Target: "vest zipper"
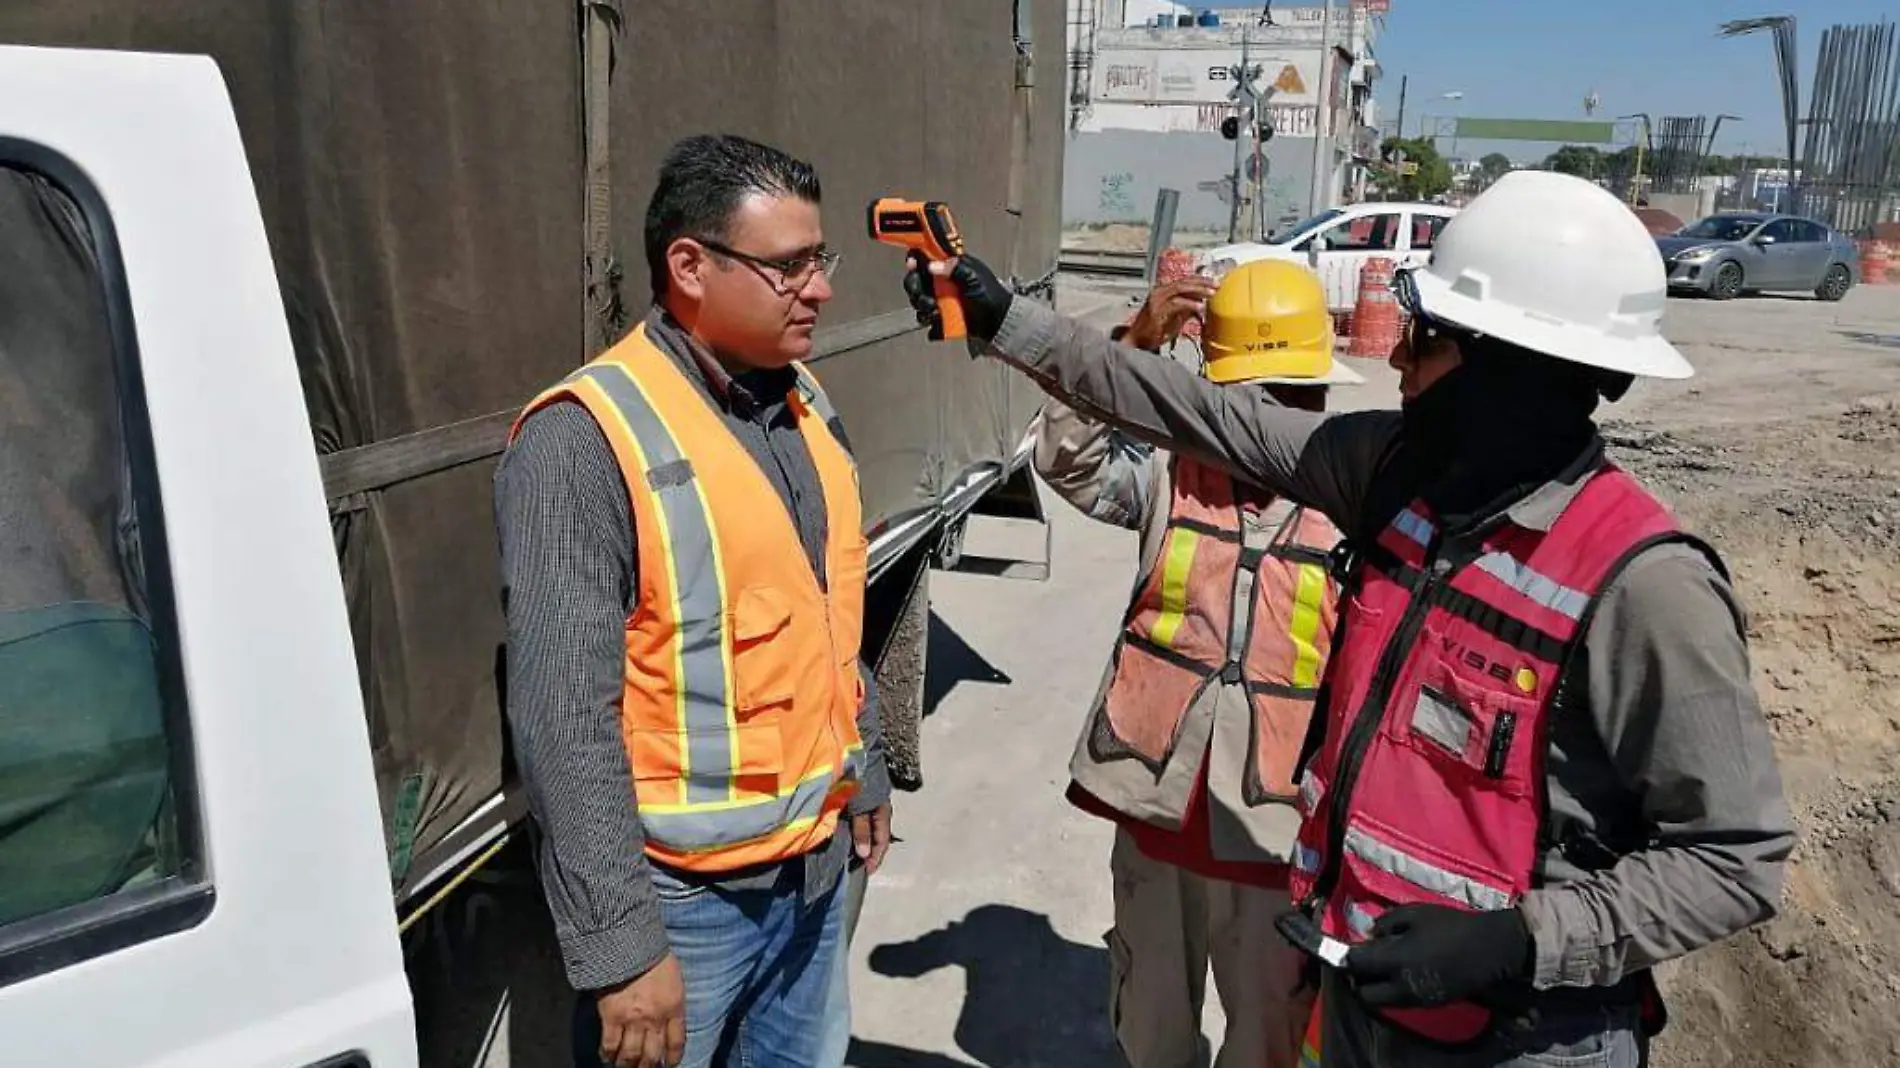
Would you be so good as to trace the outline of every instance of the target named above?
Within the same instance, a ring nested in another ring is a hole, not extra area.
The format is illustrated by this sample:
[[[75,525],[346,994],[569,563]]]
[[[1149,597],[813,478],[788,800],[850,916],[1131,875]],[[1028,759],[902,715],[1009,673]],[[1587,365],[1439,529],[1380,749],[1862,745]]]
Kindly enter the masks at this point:
[[[1438,559],[1441,536],[1435,529],[1424,557],[1420,583],[1409,600],[1403,617],[1382,652],[1364,702],[1350,729],[1329,798],[1328,837],[1325,865],[1303,905],[1310,906],[1324,900],[1335,889],[1342,865],[1350,800],[1367,751],[1385,712],[1396,676],[1414,645],[1430,606],[1430,594],[1451,570],[1449,562]]]

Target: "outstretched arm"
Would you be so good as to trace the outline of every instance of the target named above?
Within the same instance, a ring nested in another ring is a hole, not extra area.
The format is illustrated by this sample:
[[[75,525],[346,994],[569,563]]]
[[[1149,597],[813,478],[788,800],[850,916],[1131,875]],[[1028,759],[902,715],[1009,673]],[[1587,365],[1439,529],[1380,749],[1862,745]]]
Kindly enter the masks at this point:
[[[1325,513],[1343,530],[1357,531],[1366,488],[1389,452],[1400,425],[1396,411],[1325,415],[1281,407],[1263,390],[1215,385],[1172,359],[1118,344],[1101,331],[1010,292],[981,261],[966,256],[950,265],[931,264],[929,271],[949,274],[962,293],[974,351],[999,358],[1029,374],[1045,391],[1085,415],[1109,423],[1133,437],[1232,472],[1236,476]],[[921,318],[935,314],[929,282],[913,267],[905,287]]]

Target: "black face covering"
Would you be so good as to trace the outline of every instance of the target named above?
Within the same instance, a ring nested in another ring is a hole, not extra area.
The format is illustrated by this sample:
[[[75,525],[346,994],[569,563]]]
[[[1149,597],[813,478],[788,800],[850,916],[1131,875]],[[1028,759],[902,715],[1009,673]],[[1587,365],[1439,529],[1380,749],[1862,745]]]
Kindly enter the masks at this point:
[[[1583,453],[1596,433],[1592,418],[1599,396],[1599,375],[1591,369],[1483,339],[1461,339],[1462,364],[1403,407],[1404,452],[1411,480],[1449,530],[1484,520],[1560,474]]]

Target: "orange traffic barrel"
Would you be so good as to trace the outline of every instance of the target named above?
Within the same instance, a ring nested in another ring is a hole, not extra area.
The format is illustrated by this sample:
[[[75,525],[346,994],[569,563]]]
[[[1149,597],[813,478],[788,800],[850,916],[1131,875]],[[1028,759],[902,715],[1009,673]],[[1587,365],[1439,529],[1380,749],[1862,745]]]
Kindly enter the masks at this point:
[[[1861,240],[1859,244],[1859,266],[1863,284],[1877,284],[1884,280],[1887,269],[1886,252],[1882,243],[1877,240]]]
[[[1361,271],[1358,296],[1351,321],[1351,343],[1348,355],[1360,358],[1388,359],[1400,340],[1401,320],[1400,309],[1391,287],[1396,265],[1391,258],[1377,257],[1369,259]]]
[[[1896,256],[1896,246],[1880,240],[1861,241],[1861,260],[1860,264],[1863,283],[1875,285],[1893,284],[1896,280],[1892,277]]]

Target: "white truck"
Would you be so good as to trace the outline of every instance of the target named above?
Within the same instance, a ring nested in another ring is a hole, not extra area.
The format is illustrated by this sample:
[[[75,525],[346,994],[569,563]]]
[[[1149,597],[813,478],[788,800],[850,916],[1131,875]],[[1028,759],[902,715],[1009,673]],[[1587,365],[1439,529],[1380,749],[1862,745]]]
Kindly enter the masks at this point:
[[[511,410],[614,336],[639,283],[637,211],[664,143],[727,122],[717,91],[640,109],[618,98],[750,49],[778,58],[777,80],[749,90],[786,112],[738,121],[816,162],[825,177],[830,238],[854,258],[815,362],[855,441],[873,540],[867,655],[896,675],[885,720],[901,730],[920,714],[928,570],[957,564],[963,521],[975,512],[1034,515],[1022,448],[1037,398],[1001,368],[931,357],[897,286],[901,257],[862,234],[862,204],[878,192],[948,199],[971,240],[1010,252],[1021,275],[1054,274],[1061,148],[1060,95],[1029,101],[1031,33],[1058,41],[1063,9],[1053,1],[736,3],[682,22],[608,1],[485,4],[423,34],[437,14],[418,0],[345,8],[309,0],[237,10],[205,0],[20,0],[0,12],[0,1064],[10,1068],[359,1068],[566,1065],[568,993],[546,947],[493,946],[493,931],[535,932],[535,917],[485,925],[455,898],[485,879],[538,906],[524,852],[524,810],[505,751],[489,477]],[[520,176],[534,164],[575,180],[552,195]],[[920,119],[952,91],[980,114]],[[892,37],[928,41],[944,59],[916,65]],[[483,140],[544,146],[551,159],[482,150]],[[547,1010],[533,1026],[499,1023],[529,1000]],[[420,179],[393,163],[421,153],[435,162]],[[542,261],[572,262],[572,274],[543,278]],[[869,56],[848,75],[832,53]],[[516,982],[538,955],[540,987]],[[573,109],[533,113],[542,97]]]
[[[1265,242],[1243,242],[1211,248],[1199,254],[1197,263],[1215,270],[1266,258],[1306,264],[1319,274],[1327,290],[1329,307],[1336,313],[1350,313],[1357,305],[1361,270],[1374,257],[1389,258],[1399,267],[1419,266],[1427,262],[1437,237],[1457,209],[1424,203],[1382,203],[1368,202],[1333,208],[1277,232]]]

